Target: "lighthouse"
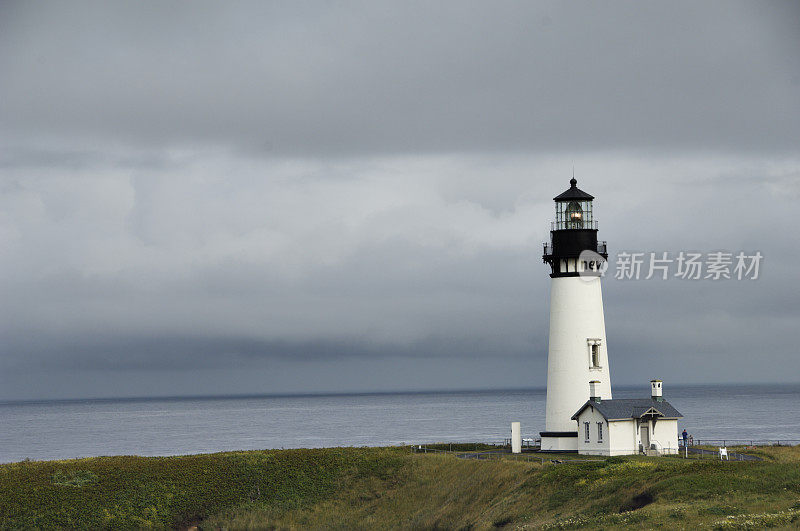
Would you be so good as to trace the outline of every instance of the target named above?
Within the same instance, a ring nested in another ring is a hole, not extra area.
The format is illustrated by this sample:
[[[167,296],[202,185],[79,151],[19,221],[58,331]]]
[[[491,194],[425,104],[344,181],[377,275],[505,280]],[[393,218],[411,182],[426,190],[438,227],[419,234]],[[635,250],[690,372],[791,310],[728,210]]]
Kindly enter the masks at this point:
[[[550,242],[544,244],[543,260],[551,269],[550,317],[545,432],[541,432],[541,451],[578,451],[578,430],[572,414],[590,398],[590,384],[594,396],[612,399],[601,287],[601,273],[606,267],[607,256],[606,242],[598,242],[598,230],[592,204],[594,197],[578,188],[576,179],[572,177],[568,190],[555,197],[555,220],[551,223]]]

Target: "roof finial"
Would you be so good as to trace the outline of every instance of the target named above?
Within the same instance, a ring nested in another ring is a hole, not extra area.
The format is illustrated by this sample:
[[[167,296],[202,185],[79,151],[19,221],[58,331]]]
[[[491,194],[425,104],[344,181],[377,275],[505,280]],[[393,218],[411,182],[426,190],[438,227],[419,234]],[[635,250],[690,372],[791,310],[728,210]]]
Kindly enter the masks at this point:
[[[574,165],[573,163],[572,174],[572,178],[570,181],[571,188],[575,188],[577,183],[577,180],[575,179],[574,170]]]

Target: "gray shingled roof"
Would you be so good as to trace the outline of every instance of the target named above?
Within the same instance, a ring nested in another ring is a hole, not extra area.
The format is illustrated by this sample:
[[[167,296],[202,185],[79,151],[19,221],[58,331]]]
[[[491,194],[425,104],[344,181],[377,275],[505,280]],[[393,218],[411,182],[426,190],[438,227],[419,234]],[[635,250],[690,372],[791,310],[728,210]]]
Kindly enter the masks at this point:
[[[652,398],[647,398],[643,399],[615,399],[596,401],[588,401],[573,415],[572,420],[577,419],[578,415],[587,407],[591,405],[597,409],[603,416],[607,420],[621,420],[633,418],[639,418],[652,408],[662,414],[663,418],[683,418],[682,414],[666,401],[659,401]]]

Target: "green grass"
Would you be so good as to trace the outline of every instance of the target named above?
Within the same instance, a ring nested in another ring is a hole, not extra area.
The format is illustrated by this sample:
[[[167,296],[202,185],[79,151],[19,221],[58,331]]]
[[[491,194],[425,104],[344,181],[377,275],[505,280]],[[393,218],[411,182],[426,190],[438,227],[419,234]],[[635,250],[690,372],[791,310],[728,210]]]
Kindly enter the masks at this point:
[[[764,462],[727,462],[673,458],[617,457],[594,462],[555,464],[507,459],[466,460],[439,453],[411,453],[410,448],[360,448],[239,452],[167,458],[111,457],[51,462],[25,462],[0,466],[0,528],[168,528],[197,523],[203,529],[281,528],[377,529],[595,528],[727,528],[800,527],[800,447],[755,449]]]
[[[240,452],[164,458],[108,457],[64,461],[24,462],[0,466],[0,528],[166,528],[197,521],[235,506],[264,503],[287,510],[330,497],[342,487],[342,482],[365,477],[386,480],[403,464],[398,452],[350,448],[345,449],[265,451]]]

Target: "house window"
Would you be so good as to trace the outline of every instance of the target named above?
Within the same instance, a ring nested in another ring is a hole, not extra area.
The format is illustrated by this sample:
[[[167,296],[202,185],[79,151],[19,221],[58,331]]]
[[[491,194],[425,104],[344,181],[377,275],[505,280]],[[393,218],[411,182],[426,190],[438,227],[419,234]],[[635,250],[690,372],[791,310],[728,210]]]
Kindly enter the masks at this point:
[[[588,422],[584,422],[585,432],[585,442],[590,442],[590,423]]]
[[[588,339],[587,341],[589,348],[589,354],[590,368],[599,369],[600,367],[600,351],[601,339]]]
[[[598,443],[602,443],[603,439],[603,422],[597,422],[598,439]]]

